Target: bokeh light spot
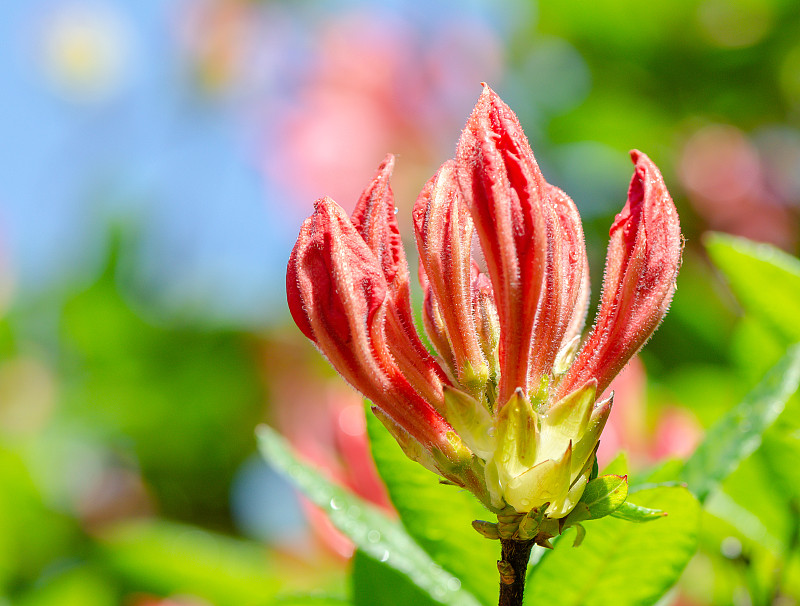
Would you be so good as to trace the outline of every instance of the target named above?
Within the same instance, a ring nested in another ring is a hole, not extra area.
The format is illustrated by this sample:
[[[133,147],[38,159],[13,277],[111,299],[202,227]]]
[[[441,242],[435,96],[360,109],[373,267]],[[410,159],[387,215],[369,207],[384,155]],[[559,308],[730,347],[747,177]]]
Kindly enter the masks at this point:
[[[120,13],[105,4],[85,2],[63,3],[45,18],[41,37],[41,59],[43,69],[49,81],[60,94],[70,100],[80,102],[93,102],[105,100],[120,88],[130,67],[131,41],[130,28]]]
[[[751,46],[762,40],[772,27],[773,21],[773,13],[771,5],[763,0],[705,0],[698,8],[697,17],[701,28],[711,42],[722,47],[739,48]]]
[[[341,430],[346,434],[352,436],[359,436],[364,435],[366,428],[363,409],[360,405],[350,405],[341,410],[338,421]]]

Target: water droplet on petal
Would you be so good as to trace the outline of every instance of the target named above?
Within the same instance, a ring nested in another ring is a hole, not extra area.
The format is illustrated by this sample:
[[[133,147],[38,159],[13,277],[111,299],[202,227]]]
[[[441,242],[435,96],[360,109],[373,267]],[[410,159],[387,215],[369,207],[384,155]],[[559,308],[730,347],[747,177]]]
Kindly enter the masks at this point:
[[[371,543],[376,543],[380,541],[381,537],[381,533],[377,530],[373,529],[368,532],[367,536],[367,540]]]
[[[384,550],[384,551],[380,558],[379,558],[381,562],[385,562],[389,559],[390,555],[390,554],[388,550]]]
[[[331,509],[336,510],[337,510],[341,509],[342,505],[335,499],[337,498],[332,498],[329,504]]]
[[[454,577],[450,579],[449,579],[447,583],[447,585],[448,589],[452,591],[456,591],[460,590],[461,586],[461,581]]]

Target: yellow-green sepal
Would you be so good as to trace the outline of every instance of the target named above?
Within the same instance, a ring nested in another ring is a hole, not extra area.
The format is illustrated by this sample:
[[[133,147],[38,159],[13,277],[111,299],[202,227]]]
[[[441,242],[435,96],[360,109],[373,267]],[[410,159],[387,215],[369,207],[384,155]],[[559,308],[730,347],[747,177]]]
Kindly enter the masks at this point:
[[[459,435],[468,448],[475,454],[485,460],[491,456],[495,449],[496,439],[492,428],[493,420],[487,408],[469,394],[448,385],[443,387],[446,416],[447,420]]]
[[[546,449],[551,445],[562,453],[566,443],[572,441],[575,446],[584,435],[589,425],[595,402],[597,386],[596,380],[592,379],[578,389],[572,392],[550,407],[542,417],[542,447]]]
[[[558,511],[568,495],[571,482],[570,477],[572,447],[570,442],[559,459],[546,459],[526,471],[511,479],[507,482],[504,493],[506,501],[519,511],[527,511],[540,506],[547,501],[551,503],[548,514]]]

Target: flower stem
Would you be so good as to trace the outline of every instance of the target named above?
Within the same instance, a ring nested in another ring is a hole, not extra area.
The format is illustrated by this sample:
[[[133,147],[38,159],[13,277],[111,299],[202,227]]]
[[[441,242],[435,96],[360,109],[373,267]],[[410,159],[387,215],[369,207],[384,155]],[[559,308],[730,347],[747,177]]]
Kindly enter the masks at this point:
[[[522,606],[523,602],[524,586],[527,567],[534,541],[519,541],[511,539],[501,539],[502,559],[498,561],[498,569],[500,573],[500,585],[499,606]]]

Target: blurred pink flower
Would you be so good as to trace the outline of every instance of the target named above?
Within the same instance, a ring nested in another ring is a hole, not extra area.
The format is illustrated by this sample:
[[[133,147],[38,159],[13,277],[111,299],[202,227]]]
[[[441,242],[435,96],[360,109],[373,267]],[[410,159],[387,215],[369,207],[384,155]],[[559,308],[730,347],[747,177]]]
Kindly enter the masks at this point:
[[[435,160],[447,151],[474,99],[466,92],[483,79],[501,80],[503,71],[502,45],[496,31],[482,18],[440,10],[423,20],[410,10],[362,5],[323,9],[313,14],[279,4],[251,0],[185,0],[174,11],[174,35],[196,87],[208,96],[233,106],[231,114],[240,125],[238,136],[249,149],[254,164],[262,172],[269,194],[278,197],[287,215],[299,219],[309,214],[311,201],[325,192],[340,200],[354,200],[387,149],[403,158],[403,170],[394,183],[399,200],[414,200],[418,183],[432,171]]]
[[[679,167],[679,176],[689,192],[689,201],[706,222],[710,228],[773,244],[788,250],[793,250],[797,242],[797,225],[792,213],[772,192],[778,188],[769,186],[767,173],[757,150],[745,134],[733,126],[710,125],[694,133],[684,147]]]
[[[369,449],[362,398],[335,377],[319,376],[315,351],[306,344],[287,339],[267,343],[262,350],[266,381],[275,405],[272,410],[276,427],[284,434],[303,457],[327,472],[331,478],[363,498],[389,511],[393,511],[384,487],[376,472]],[[352,543],[335,529],[323,512],[305,500],[304,507],[310,523],[323,543],[336,553],[348,558],[352,553]]]
[[[411,173],[427,174],[441,148],[448,147],[473,99],[468,96],[453,98],[452,90],[468,90],[481,79],[499,80],[501,73],[500,43],[485,25],[454,17],[452,22],[428,23],[429,32],[400,18],[355,11],[324,22],[315,34],[309,59],[295,75],[296,89],[282,87],[267,119],[272,126],[263,143],[263,165],[267,175],[299,200],[314,200],[324,191],[336,199],[355,200],[375,165],[388,149],[402,156]],[[411,186],[406,193],[400,183],[398,200],[414,199]]]

